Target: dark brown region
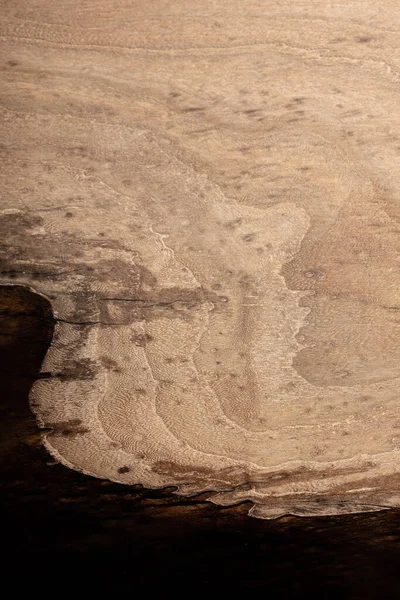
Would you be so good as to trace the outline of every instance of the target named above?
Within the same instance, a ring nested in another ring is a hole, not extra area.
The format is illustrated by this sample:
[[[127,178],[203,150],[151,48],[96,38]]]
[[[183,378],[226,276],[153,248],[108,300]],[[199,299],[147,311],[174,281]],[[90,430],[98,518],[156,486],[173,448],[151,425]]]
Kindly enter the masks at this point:
[[[22,275],[27,282],[34,284],[37,280],[58,281],[67,280],[72,275],[76,274],[86,276],[76,292],[89,290],[91,281],[105,281],[123,283],[121,289],[123,294],[133,290],[137,290],[141,284],[150,282],[152,276],[140,265],[133,267],[118,259],[110,260],[97,260],[92,265],[85,255],[83,248],[87,248],[119,250],[124,249],[123,245],[116,241],[95,236],[87,236],[83,239],[78,235],[69,231],[55,233],[49,230],[45,230],[45,235],[32,235],[31,230],[44,226],[44,221],[42,217],[26,211],[0,215],[0,275],[7,279],[15,279]],[[62,248],[62,253],[55,260],[54,248]],[[49,261],[49,255],[54,259]]]
[[[119,470],[117,470],[119,474],[124,474],[130,472],[130,468],[127,466],[123,466],[119,468],[117,469]]]
[[[101,356],[100,361],[103,367],[105,367],[108,371],[119,372],[120,372],[120,368],[117,362],[114,360],[106,356]]]
[[[193,289],[171,287],[164,289],[152,289],[144,291],[139,289],[135,297],[134,290],[130,290],[130,295],[126,297],[120,296],[99,296],[97,300],[100,310],[101,324],[129,324],[135,322],[155,320],[161,318],[181,319],[187,321],[192,321],[192,312],[196,310],[206,302],[212,303],[212,311],[224,310],[228,301],[226,297],[201,287]],[[143,345],[151,341],[146,334],[134,334],[132,341],[138,345]]]
[[[118,325],[127,324],[137,321],[146,321],[162,317],[177,318],[188,321],[192,320],[192,312],[205,302],[212,302],[215,311],[225,309],[227,298],[202,288],[192,289],[174,288],[160,289],[156,278],[151,271],[141,264],[141,257],[136,253],[136,263],[128,263],[118,258],[91,260],[85,255],[83,248],[95,248],[124,249],[118,242],[100,237],[82,237],[67,231],[56,234],[48,230],[45,235],[36,236],[31,234],[32,229],[44,226],[42,217],[27,212],[9,213],[0,217],[0,273],[6,281],[15,281],[27,283],[33,287],[39,281],[69,282],[78,274],[79,279],[73,279],[73,291],[69,293],[73,308],[61,319],[73,324],[86,326],[97,325]],[[113,294],[101,293],[91,291],[102,282],[114,290]],[[54,255],[54,247],[62,247],[63,252],[57,260],[49,262],[48,257]]]
[[[31,270],[33,277],[57,275],[56,265],[48,265],[48,257],[53,254],[55,243],[61,241],[51,236],[36,236],[30,235],[32,229],[43,226],[43,218],[26,211],[0,215],[0,272],[6,275],[14,272],[15,276],[22,271],[28,275]],[[77,248],[75,236],[66,233],[62,240],[64,253],[67,260],[72,257],[78,257],[82,254]],[[29,266],[35,263],[35,269]]]
[[[88,358],[84,358],[77,360],[72,360],[64,367],[62,371],[54,373],[53,376],[56,377],[62,381],[73,380],[89,380],[94,379],[96,375],[99,371],[99,365],[92,360]]]
[[[51,430],[51,435],[58,436],[71,437],[75,437],[78,435],[87,433],[89,430],[81,426],[82,421],[79,419],[70,419],[70,420],[51,423],[46,423],[44,429]]]
[[[195,469],[189,465],[180,465],[173,463],[169,461],[156,461],[152,466],[152,471],[162,474],[173,474],[174,476],[181,477],[179,476],[187,477],[189,473],[195,476],[200,475],[209,474],[209,469],[197,467]]]
[[[0,454],[0,489],[4,519],[2,528],[3,580],[34,582],[45,573],[46,585],[83,590],[88,584],[92,593],[99,581],[101,588],[119,592],[164,592],[167,586],[195,586],[198,591],[209,594],[211,589],[231,594],[254,592],[287,595],[291,598],[312,598],[361,600],[395,598],[398,590],[398,566],[400,558],[400,511],[331,517],[296,518],[288,516],[274,521],[261,521],[247,517],[248,503],[228,508],[214,506],[202,497],[182,498],[173,495],[171,490],[145,490],[139,486],[125,486],[83,475],[54,462],[41,445],[41,434],[29,409],[28,392],[51,340],[54,324],[49,302],[20,286],[0,287],[0,366],[1,383]]]
[[[150,334],[146,333],[133,333],[131,337],[131,341],[137,346],[144,347],[150,342],[154,339],[153,338]]]
[[[153,471],[164,475],[168,475],[183,482],[204,482],[204,475],[216,482],[230,482],[230,489],[242,490],[249,489],[255,484],[261,484],[263,488],[276,485],[277,481],[284,480],[287,485],[308,481],[324,480],[327,476],[327,472],[318,472],[305,467],[301,467],[292,471],[278,471],[268,475],[248,472],[238,467],[231,467],[217,471],[210,475],[210,469],[178,464],[167,461],[157,461],[152,466]],[[337,468],[330,476],[344,476],[352,474],[366,473],[365,485],[374,486],[380,489],[379,481],[368,479],[368,471],[376,465],[367,459],[363,464],[355,468]],[[383,489],[393,490],[400,487],[396,477],[382,479],[384,484]],[[337,495],[346,493],[348,489],[354,488],[354,483],[350,482],[339,487],[334,491]],[[392,480],[392,488],[388,479]]]

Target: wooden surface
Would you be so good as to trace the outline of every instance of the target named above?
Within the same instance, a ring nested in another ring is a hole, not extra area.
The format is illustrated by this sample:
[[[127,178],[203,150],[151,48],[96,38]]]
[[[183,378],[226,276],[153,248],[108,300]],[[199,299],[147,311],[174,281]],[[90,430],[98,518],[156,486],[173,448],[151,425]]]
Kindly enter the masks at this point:
[[[195,590],[203,594],[218,592],[226,594],[253,592],[298,598],[345,598],[351,600],[383,599],[396,597],[400,554],[400,515],[394,511],[335,517],[311,518],[285,517],[271,521],[248,519],[246,503],[228,508],[215,506],[199,498],[179,499],[168,490],[147,491],[137,487],[119,485],[72,471],[52,460],[41,445],[40,434],[28,405],[28,393],[50,341],[54,324],[49,303],[21,287],[0,287],[0,491],[2,511],[2,579],[4,586],[9,579],[13,589],[44,590],[52,594],[59,590],[93,594],[100,589],[124,594],[156,592],[163,593],[170,589]]]
[[[333,514],[377,510],[400,505],[400,411],[398,397],[400,346],[399,208],[400,204],[399,6],[379,0],[335,2],[300,1],[208,2],[59,1],[20,0],[1,4],[2,87],[1,92],[3,172],[0,221],[2,282],[27,285],[50,300],[56,321],[53,341],[31,395],[31,405],[43,430],[45,446],[56,460],[83,473],[129,485],[140,484],[150,488],[172,486],[183,496],[205,492],[212,502],[226,506],[249,500],[253,517],[271,518],[286,514]]]

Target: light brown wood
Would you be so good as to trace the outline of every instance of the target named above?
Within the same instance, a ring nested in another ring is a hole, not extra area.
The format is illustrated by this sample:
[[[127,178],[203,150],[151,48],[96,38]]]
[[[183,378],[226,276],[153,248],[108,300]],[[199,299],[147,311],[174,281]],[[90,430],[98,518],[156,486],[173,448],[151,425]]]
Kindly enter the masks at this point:
[[[82,472],[127,484],[141,483],[148,487],[177,486],[180,495],[209,491],[212,502],[225,505],[251,499],[251,515],[267,519],[288,512],[307,515],[375,510],[400,504],[400,411],[399,406],[400,340],[400,201],[399,8],[395,1],[203,2],[44,2],[18,0],[1,6],[3,171],[0,223],[2,239],[2,278],[5,283],[23,283],[50,299],[57,319],[55,336],[32,394],[32,406],[44,431],[44,445],[59,461]]]

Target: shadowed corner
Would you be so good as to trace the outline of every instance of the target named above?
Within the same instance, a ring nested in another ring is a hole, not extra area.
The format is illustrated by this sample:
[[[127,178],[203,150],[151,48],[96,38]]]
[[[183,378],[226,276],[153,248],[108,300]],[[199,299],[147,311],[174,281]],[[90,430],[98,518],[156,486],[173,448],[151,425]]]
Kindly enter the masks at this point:
[[[0,286],[0,374],[2,391],[0,409],[1,413],[0,426],[3,449],[7,448],[9,452],[17,451],[21,445],[22,439],[29,444],[40,445],[41,435],[36,425],[35,417],[30,410],[28,397],[31,386],[38,377],[39,370],[52,339],[54,328],[53,312],[49,300],[25,287],[17,285]],[[1,452],[0,461],[3,469],[9,461],[5,461],[5,456]]]

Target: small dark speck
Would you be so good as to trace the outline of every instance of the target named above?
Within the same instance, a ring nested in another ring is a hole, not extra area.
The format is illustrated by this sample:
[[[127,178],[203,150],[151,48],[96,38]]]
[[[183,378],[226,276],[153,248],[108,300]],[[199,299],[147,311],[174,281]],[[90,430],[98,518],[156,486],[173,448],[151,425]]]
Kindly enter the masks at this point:
[[[367,43],[373,40],[374,39],[370,36],[364,35],[357,37],[357,42],[360,43]]]
[[[317,269],[310,269],[304,273],[305,277],[308,278],[320,277],[324,274],[323,273],[321,270]]]
[[[190,107],[183,109],[182,113],[183,112],[186,113],[202,111],[205,109],[202,107]]]
[[[130,468],[126,466],[124,466],[119,468],[118,469],[118,473],[123,474],[130,472]]]
[[[253,233],[249,233],[244,235],[243,234],[242,238],[245,242],[249,242],[253,241],[255,236],[254,235]]]
[[[7,63],[8,66],[13,67],[19,66],[18,65],[19,63],[17,61],[13,60],[9,60]]]
[[[365,402],[371,400],[371,397],[366,395],[362,396],[358,399],[362,402]]]
[[[143,388],[135,388],[135,392],[141,395],[146,395],[146,390]],[[145,368],[142,370],[146,370]]]
[[[65,215],[66,218],[71,218],[73,217],[73,213],[71,212],[66,212]]]

